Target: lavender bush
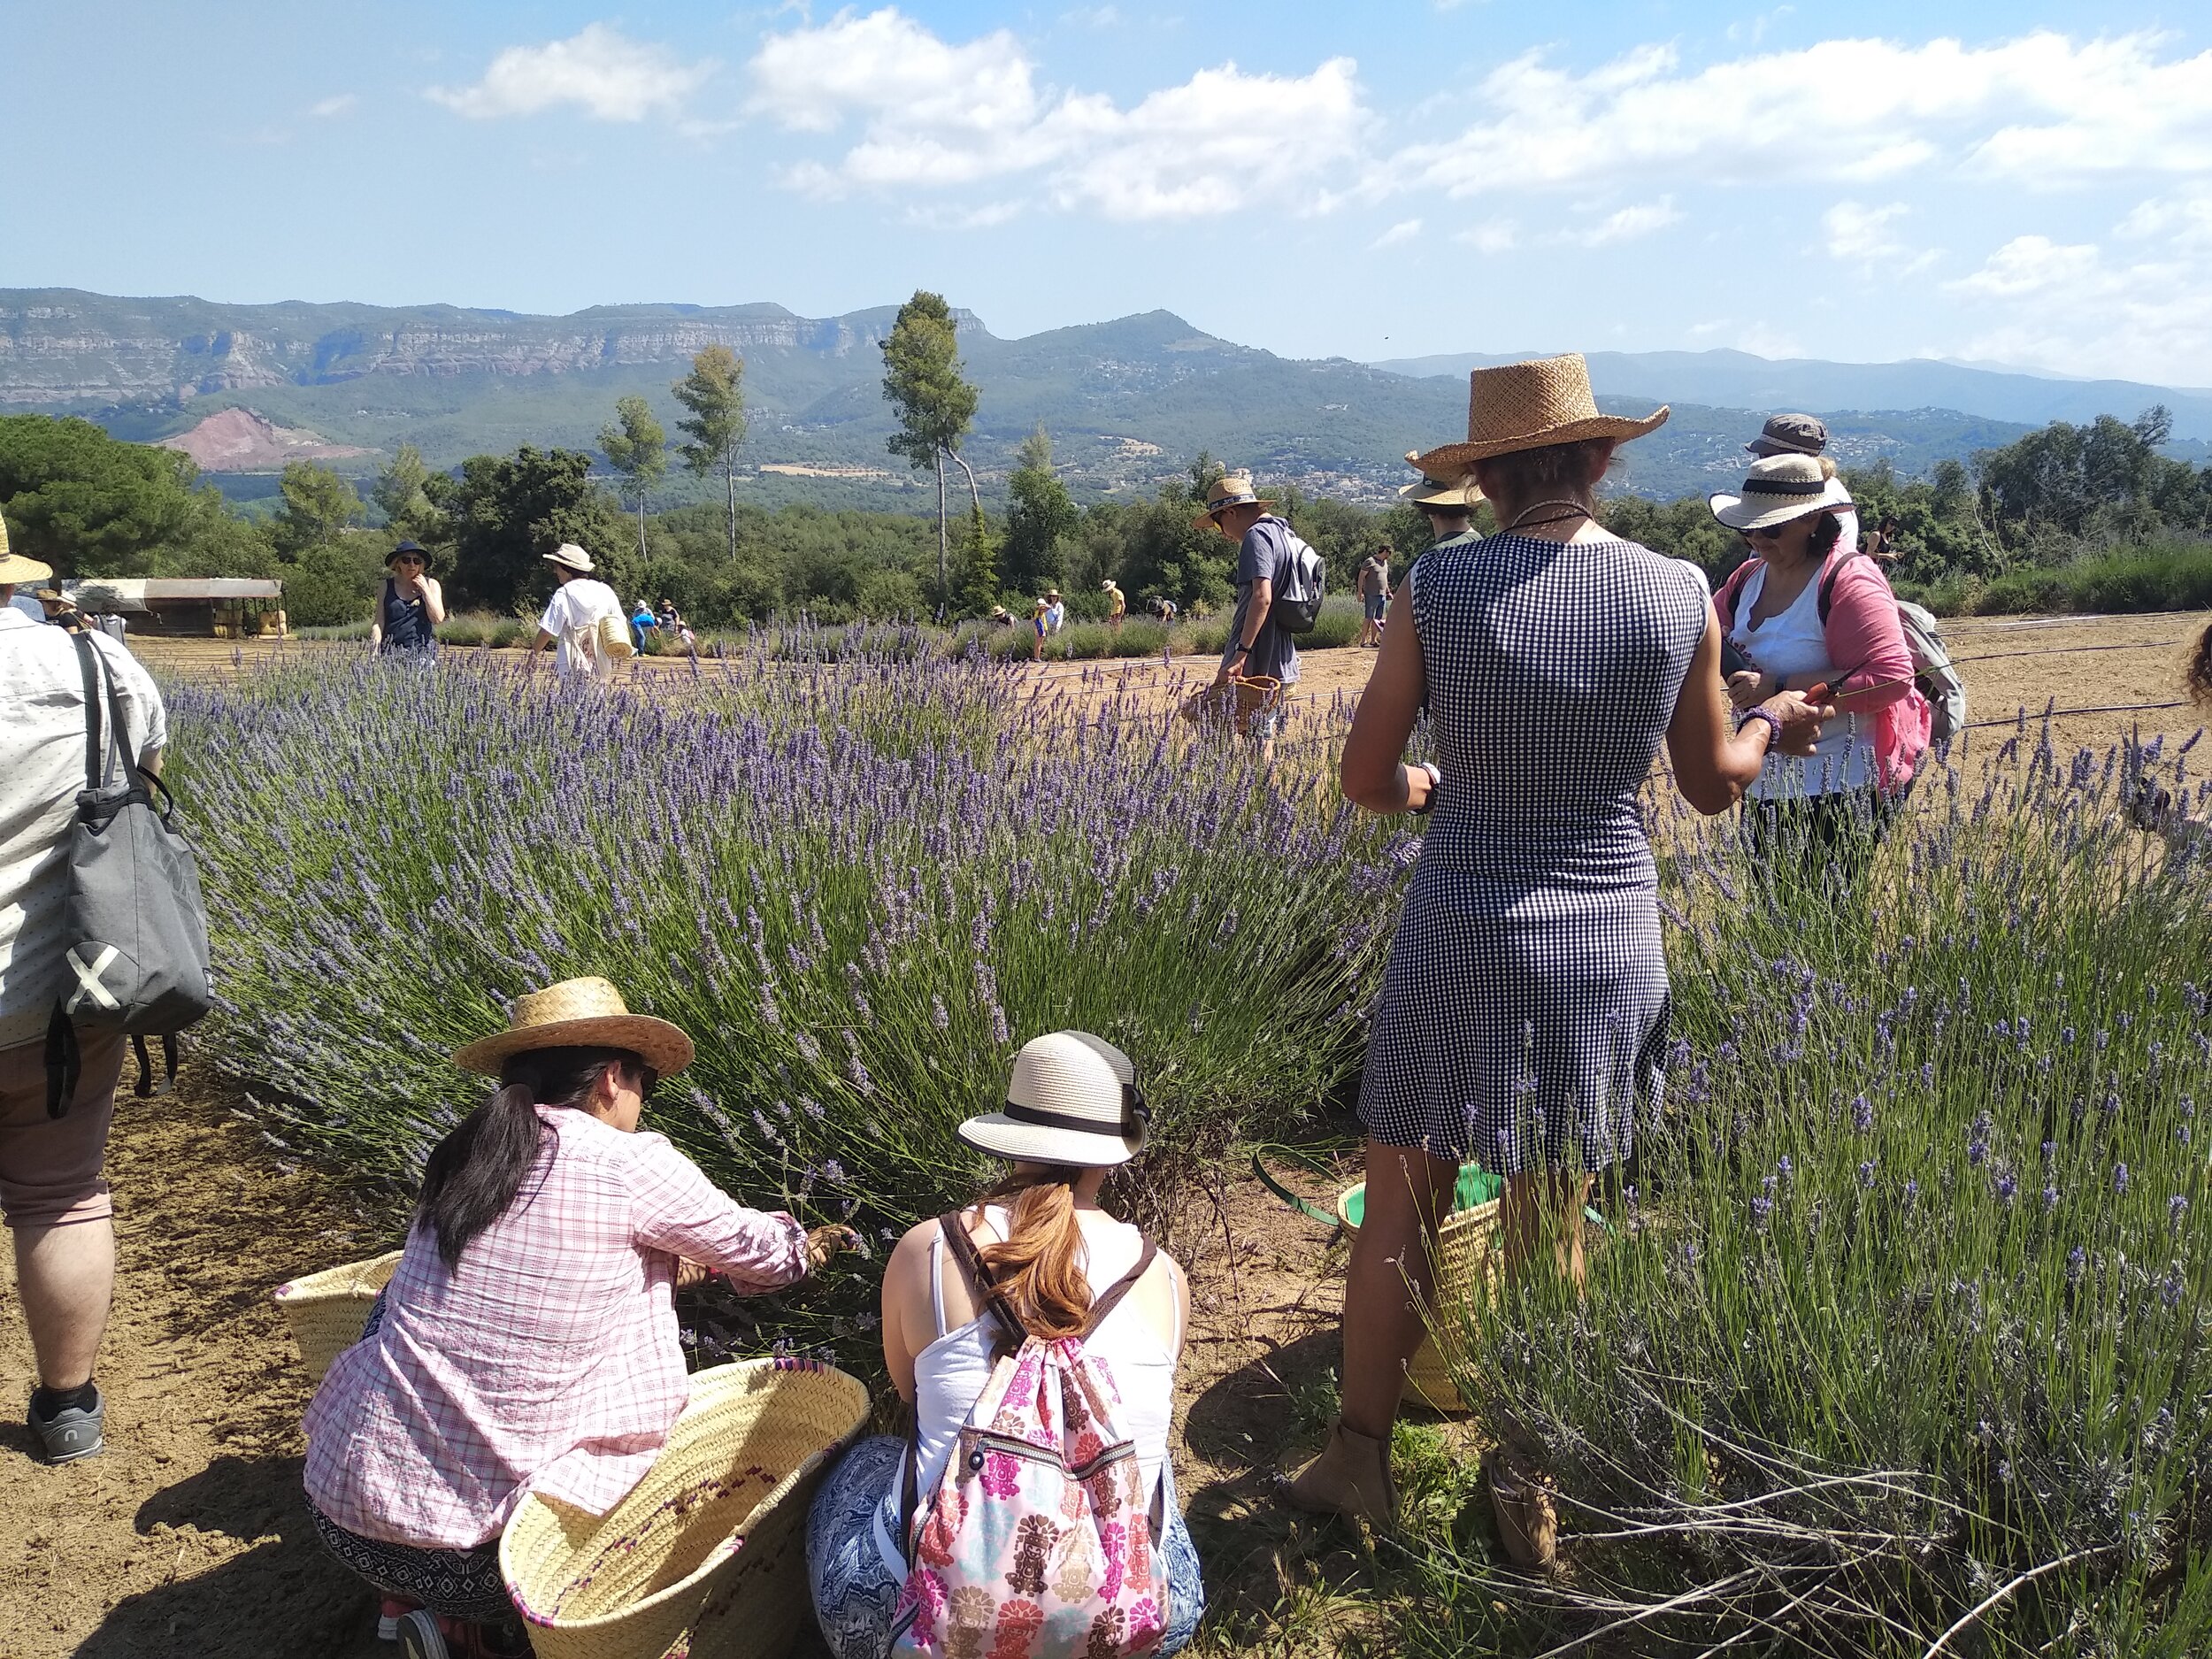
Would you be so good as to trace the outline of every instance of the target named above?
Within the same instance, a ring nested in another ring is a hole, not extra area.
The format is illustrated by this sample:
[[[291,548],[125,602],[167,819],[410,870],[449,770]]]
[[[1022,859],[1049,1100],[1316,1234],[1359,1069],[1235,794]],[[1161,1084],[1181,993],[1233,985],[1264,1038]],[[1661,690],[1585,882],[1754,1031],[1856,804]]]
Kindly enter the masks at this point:
[[[2131,827],[2124,804],[2147,774],[2188,797],[2187,748],[2062,756],[2024,729],[1985,768],[1938,770],[1851,902],[1763,876],[1712,832],[1667,825],[1678,1029],[1670,1099],[1613,1199],[1619,1236],[1594,1256],[1586,1300],[1540,1282],[1469,1317],[1465,1392],[1489,1432],[1540,1442],[1559,1478],[1571,1576],[1537,1585],[1491,1567],[1474,1513],[1438,1518],[1419,1554],[1428,1591],[1461,1608],[1438,1652],[1480,1640],[1520,1652],[1591,1640],[1598,1652],[2194,1654],[2212,1629],[2212,1378],[2207,1367],[2207,1164],[2212,1084],[2212,896],[2200,859]]]
[[[697,1065],[659,1092],[649,1118],[746,1201],[855,1222],[876,1240],[971,1193],[985,1165],[953,1136],[958,1120],[1002,1102],[1013,1049],[1030,1034],[1071,1025],[1102,1033],[1138,1056],[1156,1114],[1149,1179],[1170,1182],[1236,1133],[1297,1118],[1350,1068],[1400,866],[1391,831],[1335,807],[1309,780],[1271,784],[1242,745],[1212,746],[1133,706],[1025,700],[1003,670],[902,650],[895,641],[810,664],[753,657],[580,698],[552,695],[549,679],[454,657],[434,667],[318,656],[235,683],[175,693],[180,769],[204,854],[220,1000],[199,1048],[247,1084],[270,1126],[409,1193],[427,1148],[487,1092],[445,1057],[460,1043],[502,1025],[514,994],[589,972],[695,1036]]]

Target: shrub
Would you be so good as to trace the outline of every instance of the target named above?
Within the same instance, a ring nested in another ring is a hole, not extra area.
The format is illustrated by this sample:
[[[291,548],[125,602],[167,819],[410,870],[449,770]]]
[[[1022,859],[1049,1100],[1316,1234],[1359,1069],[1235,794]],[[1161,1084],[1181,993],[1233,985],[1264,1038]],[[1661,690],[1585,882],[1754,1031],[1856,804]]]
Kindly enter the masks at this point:
[[[428,1147],[487,1091],[445,1059],[460,1042],[501,1025],[514,994],[572,974],[606,973],[638,1007],[677,1019],[699,1041],[699,1064],[657,1097],[655,1120],[737,1194],[819,1218],[849,1217],[879,1240],[971,1193],[982,1171],[953,1127],[1001,1097],[1015,1044],[1061,1025],[1093,1029],[1137,1056],[1156,1109],[1145,1179],[1167,1182],[1237,1134],[1299,1118],[1354,1066],[1386,907],[1370,903],[1348,932],[1337,901],[1395,883],[1393,832],[1259,774],[1245,745],[1194,760],[1182,734],[1109,712],[1055,726],[993,668],[847,641],[797,670],[757,655],[692,680],[656,676],[580,699],[468,656],[421,667],[320,655],[215,691],[176,690],[177,775],[197,820],[220,984],[204,1050],[245,1081],[273,1127],[406,1191]]]
[[[2008,742],[1978,789],[1942,772],[1921,785],[1932,807],[1904,819],[1860,893],[1846,902],[1746,866],[1731,837],[1683,833],[1669,891],[1678,1030],[1668,1101],[1616,1197],[1617,1240],[1596,1252],[1586,1300],[1540,1280],[1474,1313],[1460,1386],[1486,1431],[1539,1441],[1559,1475],[1574,1581],[1496,1604],[1463,1539],[1431,1538],[1429,1567],[1470,1611],[1448,1648],[1553,1643],[1608,1625],[1623,1652],[1764,1644],[1780,1628],[1795,1653],[1918,1652],[1963,1617],[1978,1652],[2196,1652],[2212,1622],[2212,1402],[2205,1131],[2195,1101],[2212,1098],[2212,913],[2201,863],[2146,843],[2116,809],[2147,756],[2057,757],[2026,733]]]

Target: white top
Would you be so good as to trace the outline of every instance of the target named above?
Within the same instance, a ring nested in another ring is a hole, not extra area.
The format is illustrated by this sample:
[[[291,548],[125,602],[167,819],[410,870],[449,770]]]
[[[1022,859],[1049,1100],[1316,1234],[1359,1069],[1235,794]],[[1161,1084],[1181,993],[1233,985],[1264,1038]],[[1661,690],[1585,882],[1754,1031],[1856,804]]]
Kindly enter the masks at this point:
[[[918,1458],[917,1491],[926,1507],[943,1478],[961,1431],[991,1378],[995,1327],[986,1314],[948,1333],[943,1303],[944,1241],[941,1232],[931,1239],[930,1268],[936,1338],[915,1357],[915,1403]],[[1122,1396],[1118,1425],[1132,1437],[1145,1491],[1156,1496],[1167,1459],[1180,1328],[1174,1329],[1165,1345],[1133,1294],[1124,1298],[1085,1343],[1086,1353],[1104,1360]],[[1111,1286],[1135,1265],[1143,1247],[1141,1232],[1099,1211],[1077,1211],[1085,1235],[1084,1271],[1095,1294]],[[995,1205],[986,1208],[986,1221],[1002,1237],[1010,1225],[1007,1210]],[[892,1540],[879,1534],[888,1560],[896,1558]],[[1163,1255],[1171,1274],[1180,1271]]]
[[[541,629],[558,641],[557,668],[562,675],[589,675],[603,683],[611,680],[615,669],[614,660],[590,649],[591,632],[602,616],[612,616],[627,628],[623,606],[612,588],[594,578],[580,577],[568,580],[557,589],[539,621]]]
[[[1794,682],[1799,689],[1863,665],[1831,664],[1817,610],[1821,576],[1817,572],[1788,609],[1754,627],[1752,614],[1763,590],[1767,569],[1763,564],[1744,583],[1737,596],[1732,640],[1763,671]],[[1758,799],[1783,799],[1862,789],[1871,786],[1871,735],[1856,715],[1844,714],[1824,724],[1812,756],[1802,757],[1770,753],[1748,794]]]
[[[60,930],[67,883],[67,853],[77,795],[86,783],[85,715],[81,669],[71,633],[0,605],[0,1048],[42,1038],[65,976]],[[124,648],[97,634],[88,635],[111,675],[125,722],[128,754],[134,758],[167,746],[166,710],[149,675]]]
[[[42,603],[30,594],[19,588],[10,596],[9,608],[20,613],[31,621],[44,624],[47,619]]]

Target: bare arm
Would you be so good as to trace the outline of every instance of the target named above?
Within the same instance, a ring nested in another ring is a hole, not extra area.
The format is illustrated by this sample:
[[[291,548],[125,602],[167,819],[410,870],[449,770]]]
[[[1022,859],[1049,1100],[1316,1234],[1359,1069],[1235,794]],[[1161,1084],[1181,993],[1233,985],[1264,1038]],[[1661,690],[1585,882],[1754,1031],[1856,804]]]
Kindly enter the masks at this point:
[[[418,579],[418,585],[423,597],[426,616],[433,626],[444,622],[448,615],[443,603],[442,586],[436,580],[426,575]]]
[[[1217,684],[1240,672],[1271,609],[1271,580],[1260,578],[1253,583],[1250,606],[1245,618],[1245,633],[1232,642],[1232,653],[1225,657],[1217,678]]]
[[[1425,698],[1425,671],[1418,640],[1410,619],[1410,599],[1402,588],[1394,602],[1373,671],[1359,701],[1340,762],[1340,783],[1345,798],[1371,811],[1385,814],[1424,808],[1428,804],[1432,786],[1428,772],[1402,764],[1402,754]]]
[[[1775,734],[1765,720],[1751,720],[1736,729],[1729,695],[1720,676],[1721,631],[1709,600],[1707,626],[1685,679],[1667,733],[1668,751],[1680,793],[1698,810],[1710,817],[1732,807],[1758,776]],[[1832,707],[1809,705],[1799,692],[1781,692],[1760,703],[1782,721],[1781,748],[1793,754],[1809,754],[1818,737],[1820,722],[1836,712]]]
[[[911,1405],[915,1396],[915,1358],[931,1337],[923,1334],[926,1312],[933,1305],[928,1279],[931,1256],[930,1240],[936,1230],[935,1221],[918,1224],[900,1240],[886,1267],[880,1302],[882,1342],[887,1370],[902,1400]]]

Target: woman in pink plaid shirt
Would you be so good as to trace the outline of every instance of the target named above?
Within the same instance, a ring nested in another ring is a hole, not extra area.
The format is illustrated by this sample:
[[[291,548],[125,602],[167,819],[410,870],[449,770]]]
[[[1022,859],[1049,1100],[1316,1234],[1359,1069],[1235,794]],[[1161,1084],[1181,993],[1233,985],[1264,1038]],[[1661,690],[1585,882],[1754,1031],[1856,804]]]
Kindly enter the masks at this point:
[[[509,1030],[460,1050],[457,1064],[498,1078],[501,1087],[432,1151],[406,1250],[360,1341],[336,1360],[308,1410],[305,1486],[316,1527],[330,1550],[385,1594],[384,1627],[411,1659],[528,1653],[497,1570],[498,1534],[526,1490],[604,1515],[648,1471],[688,1394],[672,1297],[680,1263],[698,1263],[752,1291],[788,1286],[856,1241],[845,1227],[804,1228],[790,1215],[740,1207],[660,1134],[636,1132],[641,1107],[657,1081],[691,1064],[694,1044],[676,1025],[629,1012],[611,983],[581,978],[517,999]]]

